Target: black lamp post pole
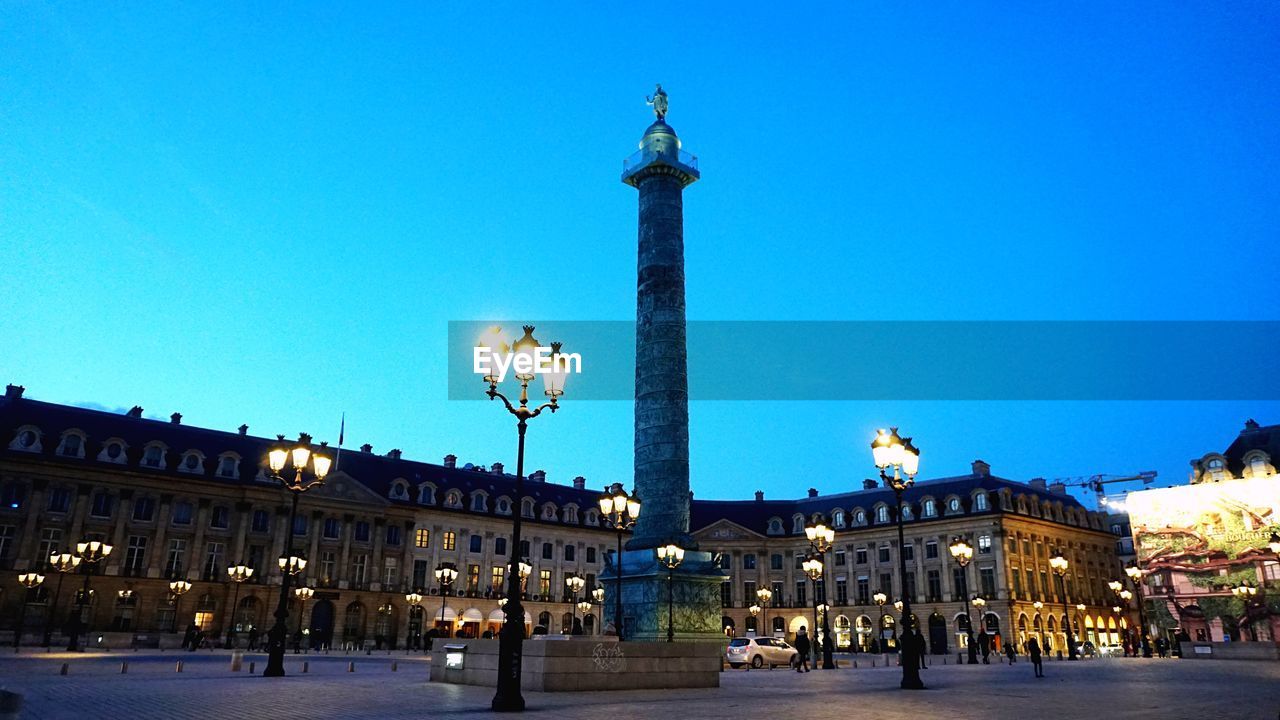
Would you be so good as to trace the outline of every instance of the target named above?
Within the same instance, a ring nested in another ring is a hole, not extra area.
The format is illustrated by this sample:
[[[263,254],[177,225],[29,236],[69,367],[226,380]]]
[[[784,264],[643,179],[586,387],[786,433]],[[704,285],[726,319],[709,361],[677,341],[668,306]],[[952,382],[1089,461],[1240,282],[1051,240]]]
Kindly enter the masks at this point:
[[[895,494],[898,540],[899,577],[903,585],[902,599],[903,603],[901,619],[903,629],[899,652],[903,673],[900,687],[904,689],[925,689],[919,674],[919,661],[916,656],[915,637],[915,629],[911,623],[911,600],[905,591],[906,565],[905,555],[902,550],[905,544],[905,534],[902,513],[902,498],[903,488],[900,482],[891,482],[882,468],[881,473],[882,477],[893,489]],[[895,476],[899,472],[895,466]]]
[[[1065,579],[1064,574],[1059,574],[1058,577],[1063,600],[1066,637],[1068,648],[1068,660],[1074,661],[1079,659],[1075,643],[1070,612],[1069,602],[1065,585]]]
[[[274,615],[275,621],[268,634],[268,661],[263,673],[263,677],[278,677],[286,675],[283,665],[287,642],[288,597],[291,590],[291,569],[287,563],[282,569],[280,594]],[[294,529],[300,492],[291,490],[291,507],[286,531],[287,537],[284,557],[291,558],[294,552],[293,547]]]
[[[615,527],[617,534],[617,548],[615,558],[616,581],[615,592],[615,634],[619,641],[624,640],[623,625],[623,616],[621,592],[622,582],[622,563],[621,558],[622,554],[623,536],[626,527],[620,523],[616,523]]]
[[[61,588],[65,572],[59,569],[58,582],[55,591],[54,598],[45,621],[43,646],[47,648],[51,646],[52,624],[58,608]]]
[[[974,624],[970,606],[970,594],[968,588],[968,579],[967,568],[968,563],[962,564],[962,571],[961,575],[964,595],[967,636],[968,664],[977,664],[977,644],[975,638],[973,627]]]
[[[673,609],[673,575],[674,567],[669,565],[668,568],[668,615],[667,641],[669,643],[674,642]]]
[[[1134,583],[1139,614],[1140,628],[1140,641],[1143,658],[1152,658],[1152,650],[1149,638],[1144,606],[1145,600],[1143,591],[1140,580],[1135,578]]]

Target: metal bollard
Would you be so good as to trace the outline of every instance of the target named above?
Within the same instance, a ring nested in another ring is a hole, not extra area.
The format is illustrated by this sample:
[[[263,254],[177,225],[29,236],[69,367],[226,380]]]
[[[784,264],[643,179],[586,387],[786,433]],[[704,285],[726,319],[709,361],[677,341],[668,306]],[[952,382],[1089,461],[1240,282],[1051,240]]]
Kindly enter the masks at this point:
[[[241,670],[243,659],[243,653],[234,650],[231,656],[230,669],[233,672],[240,672]]]
[[[255,673],[255,667],[256,663],[254,662],[250,662],[249,669],[248,671],[250,675]]]
[[[304,661],[302,668],[302,674],[303,672],[305,674],[309,672],[309,661]]]
[[[391,671],[395,673],[398,669],[398,667],[397,662],[393,660],[391,664]]]
[[[183,672],[183,660],[177,660],[175,667],[175,673],[179,673]]]
[[[127,674],[128,668],[128,661],[122,661],[120,669],[120,674]]]
[[[69,663],[62,663],[60,671],[60,675],[64,676],[68,675],[69,671]]]
[[[347,672],[354,672],[355,668],[354,661],[350,661],[348,665],[348,667]]]

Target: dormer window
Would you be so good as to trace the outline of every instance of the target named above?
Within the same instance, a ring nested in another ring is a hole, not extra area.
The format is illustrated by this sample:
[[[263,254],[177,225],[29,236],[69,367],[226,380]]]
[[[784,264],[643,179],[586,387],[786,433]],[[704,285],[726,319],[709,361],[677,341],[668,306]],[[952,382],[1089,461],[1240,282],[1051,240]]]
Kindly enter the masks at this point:
[[[793,528],[792,533],[799,534],[804,532],[805,521],[804,516],[798,514],[793,517]]]
[[[477,493],[471,496],[471,510],[474,512],[486,512],[487,510],[486,496],[481,493]]]
[[[219,457],[217,472],[218,477],[232,478],[238,476],[238,469],[239,459],[236,455],[225,454]]]
[[[525,498],[522,502],[522,516],[532,518],[535,514],[534,508],[535,504],[533,498]]]
[[[571,505],[564,508],[562,514],[562,518],[565,523],[577,524],[577,508]]]
[[[865,511],[861,509],[857,509],[854,514],[854,520],[855,524],[861,526],[866,524],[867,520],[867,516]]]
[[[835,528],[844,528],[846,523],[844,511],[838,509],[832,512],[832,523]]]
[[[885,524],[889,522],[889,519],[887,506],[881,505],[876,508],[876,522],[878,523]]]
[[[588,526],[597,526],[599,523],[598,513],[593,509],[589,509],[585,515],[585,521]],[[589,547],[588,552],[589,556],[594,554],[594,549]]]
[[[178,469],[182,472],[187,473],[198,474],[203,473],[204,469],[203,461],[204,461],[203,455],[197,451],[189,451],[183,455]]]
[[[1220,457],[1213,457],[1206,464],[1211,482],[1219,482],[1227,478],[1226,464],[1224,459]]]
[[[126,463],[126,455],[125,451],[127,447],[123,441],[117,438],[112,438],[105,442],[102,450],[96,458],[100,461],[121,464]]]
[[[902,517],[904,521],[911,520],[913,519],[912,510],[910,504],[904,503],[901,507]]]
[[[548,503],[544,505],[541,518],[543,520],[556,520],[556,509],[554,504]]]
[[[143,454],[142,463],[143,466],[157,469],[165,469],[164,446],[157,444],[151,444],[146,447]]]
[[[406,484],[402,482],[393,482],[390,487],[389,494],[389,498],[397,500],[402,500],[407,499],[408,493],[408,489]]]
[[[29,425],[19,428],[9,446],[11,449],[32,452],[40,452],[42,449],[40,440],[41,438],[41,433],[37,427]]]
[[[984,492],[980,492],[975,497],[975,510],[980,511],[985,511],[989,509],[989,503],[987,494]]]
[[[959,497],[952,497],[948,499],[947,506],[948,513],[957,513],[961,512],[961,503]]]
[[[930,498],[923,501],[923,516],[927,518],[937,517],[937,504],[935,500]]]
[[[446,497],[446,506],[453,508],[462,508],[462,497],[460,492],[453,490],[448,493]]]
[[[424,485],[419,488],[418,502],[419,504],[430,505],[435,504],[435,487],[428,485]]]
[[[496,504],[496,512],[500,514],[507,515],[511,514],[511,503],[510,499],[504,496],[499,498]]]
[[[772,535],[779,535],[783,534],[783,529],[782,520],[777,517],[769,519],[768,529],[768,533]]]
[[[63,436],[57,451],[58,455],[66,457],[79,458],[84,458],[84,436],[77,431],[67,431]]]

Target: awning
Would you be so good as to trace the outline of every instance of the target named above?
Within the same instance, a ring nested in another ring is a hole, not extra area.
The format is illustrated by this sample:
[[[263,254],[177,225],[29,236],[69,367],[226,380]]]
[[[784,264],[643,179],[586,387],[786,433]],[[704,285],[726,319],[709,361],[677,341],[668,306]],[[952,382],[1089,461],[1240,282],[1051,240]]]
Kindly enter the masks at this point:
[[[438,621],[442,620],[447,621],[455,621],[457,618],[457,612],[452,608],[446,606],[443,610],[443,616],[441,609],[437,608],[430,615],[431,619]]]
[[[491,612],[488,619],[491,622],[505,622],[505,612],[500,608]]]
[[[464,611],[462,617],[463,622],[481,622],[484,620],[484,616],[482,612],[475,608],[471,608]]]

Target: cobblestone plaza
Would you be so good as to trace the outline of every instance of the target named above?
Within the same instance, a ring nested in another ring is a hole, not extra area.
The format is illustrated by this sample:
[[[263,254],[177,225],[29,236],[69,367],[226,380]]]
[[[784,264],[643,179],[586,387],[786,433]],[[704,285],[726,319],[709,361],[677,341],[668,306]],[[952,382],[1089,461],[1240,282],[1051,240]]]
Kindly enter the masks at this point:
[[[868,667],[863,655],[858,667],[798,674],[790,671],[726,671],[719,689],[575,693],[526,693],[530,713],[561,718],[646,718],[678,714],[688,717],[769,717],[844,718],[854,715],[889,720],[923,717],[994,720],[1046,716],[1057,718],[1275,718],[1280,710],[1280,664],[1255,662],[1150,660],[1120,658],[1046,663],[1046,679],[1035,680],[1029,663],[977,665],[934,664],[923,673],[928,691],[907,694],[898,690],[898,668]],[[248,654],[242,672],[232,674],[227,653],[103,654],[29,653],[0,657],[0,676],[6,689],[23,694],[26,705],[20,717],[35,720],[114,718],[179,720],[185,718],[372,718],[471,717],[488,712],[492,689],[427,683],[429,660],[401,654],[288,656],[288,678],[269,679],[247,674],[250,661],[260,673],[266,657]],[[129,662],[128,674],[119,674],[121,661]],[[62,663],[69,663],[68,676],[59,675]],[[174,672],[177,660],[184,661],[183,673]],[[302,662],[309,663],[308,674],[301,674]]]

